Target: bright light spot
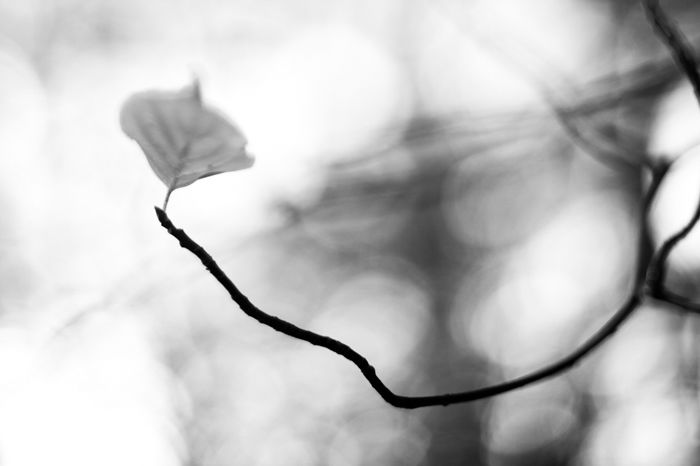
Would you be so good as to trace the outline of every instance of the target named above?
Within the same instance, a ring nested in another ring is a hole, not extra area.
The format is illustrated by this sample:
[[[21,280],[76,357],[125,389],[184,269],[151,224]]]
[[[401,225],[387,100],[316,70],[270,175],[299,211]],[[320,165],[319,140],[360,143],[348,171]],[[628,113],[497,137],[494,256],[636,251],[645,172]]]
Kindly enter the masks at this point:
[[[623,465],[628,466],[683,466],[689,464],[688,460],[694,452],[693,429],[689,426],[698,420],[688,419],[688,415],[677,399],[661,397],[650,397],[630,400],[628,404],[609,414],[593,433],[589,446],[585,464],[591,466]]]
[[[562,84],[558,79],[571,73],[575,77],[569,84],[577,84],[581,69],[597,69],[591,66],[592,53],[599,54],[601,30],[607,24],[609,12],[584,0],[540,0],[525,2],[517,0],[501,0],[497,2],[482,0],[477,0],[470,11],[465,11],[466,17],[471,19],[465,27],[471,26],[477,30],[477,34],[485,36],[494,41],[501,48],[507,59],[535,73],[538,78],[553,85]]]
[[[236,90],[237,117],[249,136],[251,151],[259,155],[265,170],[274,169],[281,174],[302,160],[319,161],[360,149],[380,135],[406,111],[406,86],[396,65],[389,56],[376,45],[351,28],[337,24],[315,26],[289,41],[256,70],[254,82],[248,82],[249,87]]]
[[[486,2],[439,1],[422,19],[424,33],[421,37],[421,88],[431,109],[440,112],[459,110],[478,112],[513,108],[542,103],[540,86],[544,84],[556,89],[579,82],[580,69],[586,65],[589,70],[591,53],[598,50],[600,34],[590,31],[599,31],[606,26],[604,11],[579,0],[551,0],[523,2],[516,1]]]
[[[31,376],[25,377],[15,389],[0,392],[0,450],[4,466],[71,465],[175,465],[179,463],[175,450],[167,382],[138,324],[111,317],[95,317],[88,325],[72,328],[70,332],[49,343],[43,350],[42,358],[33,364]]]
[[[400,416],[384,409],[362,411],[356,414],[340,426],[329,448],[329,455],[330,463],[334,466],[352,466],[364,464],[384,465],[393,464],[399,464],[409,466],[415,466],[422,464],[428,445],[426,433],[407,422]]]
[[[425,291],[409,280],[380,271],[370,271],[346,280],[332,296],[326,305],[327,311],[322,313],[315,321],[313,326],[315,330],[341,340],[356,349],[370,359],[383,377],[389,378],[404,375],[411,365],[405,360],[421,341],[428,317],[428,298]],[[386,351],[387,345],[391,345],[391,351]]]
[[[227,370],[230,380],[231,410],[236,413],[236,422],[252,430],[259,428],[267,428],[279,416],[279,412],[284,408],[283,404],[288,398],[288,388],[279,368],[272,364],[270,360],[262,354],[255,354],[240,347],[233,358],[230,351],[221,351],[219,365]]]
[[[577,426],[578,421],[572,401],[572,391],[562,384],[551,383],[545,387],[541,386],[537,388],[511,394],[495,399],[490,411],[488,447],[496,453],[512,455],[545,446],[561,439],[569,433]]]
[[[304,406],[308,413],[323,417],[332,412],[341,412],[348,408],[349,399],[362,399],[366,402],[380,402],[376,393],[358,373],[353,366],[339,359],[337,355],[326,350],[305,345],[287,352],[286,358],[287,363],[284,367],[284,377],[290,381],[290,385],[302,388],[298,390],[290,391],[289,396],[294,402]],[[331,337],[344,338],[333,333],[327,332]],[[365,354],[369,358],[374,355]],[[382,371],[381,377],[386,376]]]
[[[575,327],[591,304],[600,302],[601,290],[608,290],[618,282],[629,254],[622,239],[628,226],[628,217],[622,208],[609,193],[584,197],[565,207],[526,243],[514,252],[505,272],[498,280],[501,284],[479,303],[473,316],[465,311],[470,305],[467,301],[472,291],[464,289],[455,309],[455,339],[465,345],[473,345],[495,362],[518,370],[547,362],[563,352],[570,350],[578,337]]]
[[[656,313],[638,313],[637,317],[626,325],[612,340],[605,349],[593,381],[593,393],[622,400],[629,398],[630,394],[656,393],[667,390],[676,383],[677,367],[672,347],[671,334],[666,316]]]
[[[30,376],[32,365],[36,356],[36,351],[29,341],[29,337],[24,331],[17,327],[0,327],[0,394],[8,394],[22,386],[25,382],[26,377]]]
[[[289,429],[280,428],[267,433],[257,444],[259,454],[250,464],[256,466],[277,466],[285,464],[295,465],[303,465],[318,464],[315,451],[312,445]]]
[[[521,275],[511,274],[504,276],[501,286],[490,295],[477,310],[474,317],[462,319],[462,334],[458,334],[456,339],[463,344],[470,344],[494,362],[519,372],[523,368],[529,368],[549,361],[556,355],[570,348],[573,328],[577,321],[574,317],[578,315],[583,308],[582,296],[579,284],[564,276],[559,276],[554,272],[532,271]]]
[[[690,84],[684,82],[663,99],[658,107],[654,125],[651,132],[649,150],[652,155],[679,156],[694,146],[700,144],[700,110]]]
[[[674,164],[663,183],[658,194],[656,203],[653,207],[652,214],[653,228],[656,241],[660,243],[682,229],[692,217],[700,198],[700,147],[696,147],[688,152]],[[696,228],[675,248],[670,260],[672,264],[690,268],[700,267],[700,236]]]
[[[420,49],[421,54],[416,57],[420,71],[419,82],[421,95],[425,96],[425,103],[430,110],[439,114],[466,110],[477,113],[495,109],[512,108],[539,101],[539,97],[532,85],[522,74],[517,72],[508,64],[482,44],[477,43],[467,32],[461,31],[455,21],[455,17],[449,17],[439,11],[428,11],[422,19],[424,28],[421,36]]]
[[[525,274],[532,270],[538,270],[554,272],[559,276],[564,276],[573,281],[579,290],[579,295],[576,301],[585,307],[592,299],[601,295],[601,291],[614,290],[628,268],[635,253],[634,244],[627,238],[634,237],[632,217],[626,204],[614,191],[600,191],[594,194],[583,195],[566,206],[525,244],[516,252],[515,267]],[[562,303],[561,313],[571,307]]]
[[[19,49],[9,48],[0,43],[0,139],[3,155],[0,159],[0,193],[4,199],[12,199],[12,209],[3,204],[3,211],[13,213],[13,221],[19,221],[19,227],[29,232],[38,226],[40,220],[50,208],[46,196],[47,157],[41,157],[47,131],[48,117],[46,97],[42,84],[32,67],[28,57],[24,56]]]

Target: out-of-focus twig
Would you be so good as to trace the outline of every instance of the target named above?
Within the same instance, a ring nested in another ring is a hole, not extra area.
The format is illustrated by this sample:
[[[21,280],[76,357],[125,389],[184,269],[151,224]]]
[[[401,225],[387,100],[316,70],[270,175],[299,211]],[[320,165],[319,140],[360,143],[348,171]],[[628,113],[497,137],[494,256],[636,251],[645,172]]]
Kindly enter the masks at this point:
[[[608,140],[598,131],[593,130],[590,120],[594,115],[579,111],[573,97],[582,95],[582,89],[565,73],[555,68],[549,60],[545,60],[539,51],[528,50],[527,41],[509,35],[509,43],[512,47],[506,47],[502,36],[495,40],[491,31],[483,31],[478,22],[466,26],[454,21],[455,15],[451,15],[454,24],[461,32],[488,49],[491,54],[516,71],[519,76],[525,77],[536,90],[560,126],[572,142],[594,160],[613,169],[633,169],[641,165],[650,167],[652,163],[647,157],[638,158],[639,153],[633,153],[621,144]],[[540,65],[533,67],[531,62],[536,59]],[[546,74],[541,72],[541,68],[546,69]],[[518,49],[513,52],[511,48]]]
[[[643,0],[643,6],[648,17],[658,35],[664,42],[679,67],[690,82],[698,102],[700,105],[700,74],[696,57],[686,38],[661,8],[657,0]],[[664,241],[658,252],[658,259],[654,261],[655,267],[649,271],[649,286],[651,294],[655,298],[681,307],[687,310],[691,310],[696,307],[689,301],[667,290],[665,286],[669,257],[674,248],[691,232],[700,219],[700,199],[693,214],[683,228]]]
[[[658,0],[644,0],[643,4],[646,12],[657,33],[664,41],[676,62],[690,82],[698,100],[700,103],[700,74],[695,54],[687,39],[674,23],[666,15],[659,5]]]
[[[654,297],[657,298],[659,302],[669,304],[680,309],[681,311],[693,314],[700,314],[700,303],[697,303],[687,298],[664,288]]]

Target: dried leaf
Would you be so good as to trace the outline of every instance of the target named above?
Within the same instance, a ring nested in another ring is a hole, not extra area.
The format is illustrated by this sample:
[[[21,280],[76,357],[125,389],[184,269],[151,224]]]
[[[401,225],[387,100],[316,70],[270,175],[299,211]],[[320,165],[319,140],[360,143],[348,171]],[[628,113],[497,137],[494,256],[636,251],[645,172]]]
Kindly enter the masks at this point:
[[[148,91],[134,94],[123,104],[120,115],[120,124],[124,133],[139,144],[153,170],[168,188],[168,196],[175,189],[186,186],[201,178],[221,173],[249,168],[255,160],[244,149],[247,142],[239,128],[214,109],[204,106],[202,102],[199,83],[195,82],[179,91]]]

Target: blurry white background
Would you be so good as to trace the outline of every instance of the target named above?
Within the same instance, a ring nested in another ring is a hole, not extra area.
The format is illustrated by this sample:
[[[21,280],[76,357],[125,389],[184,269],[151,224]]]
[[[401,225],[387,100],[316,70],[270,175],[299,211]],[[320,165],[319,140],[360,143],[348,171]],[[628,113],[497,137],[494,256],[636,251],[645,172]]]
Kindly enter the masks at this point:
[[[603,350],[569,376],[467,407],[401,411],[384,404],[353,367],[334,355],[274,333],[243,316],[194,259],[160,228],[152,211],[166,193],[136,145],[118,130],[119,106],[131,93],[146,89],[177,89],[200,77],[205,101],[229,115],[244,130],[257,161],[252,170],[210,177],[172,194],[169,215],[217,258],[236,283],[264,310],[348,342],[374,362],[380,375],[399,392],[413,395],[463,390],[524,373],[562,355],[609,316],[625,295],[634,261],[640,180],[598,163],[570,141],[541,94],[545,85],[576,101],[598,76],[610,76],[610,89],[632,78],[623,71],[665,55],[634,2],[563,0],[467,2],[307,0],[227,1],[0,0],[0,465],[7,466],[70,465],[424,465],[477,464],[695,465],[697,413],[697,323],[664,309],[646,308]],[[687,86],[671,84],[630,110],[621,104],[599,117],[614,128],[614,135],[598,133],[592,116],[593,136],[676,157],[698,141],[698,109]],[[700,190],[699,156],[691,150],[671,173],[653,213],[658,240],[676,230],[692,211]],[[698,235],[692,235],[672,259],[685,275],[699,270]],[[691,36],[697,7],[670,1]]]

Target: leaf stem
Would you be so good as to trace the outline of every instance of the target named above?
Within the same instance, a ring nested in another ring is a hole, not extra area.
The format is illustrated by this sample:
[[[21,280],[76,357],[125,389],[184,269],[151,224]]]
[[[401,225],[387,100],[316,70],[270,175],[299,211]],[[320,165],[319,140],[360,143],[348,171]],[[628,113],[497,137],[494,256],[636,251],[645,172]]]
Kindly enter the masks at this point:
[[[171,195],[173,191],[173,187],[169,187],[166,193],[165,198],[163,204],[162,210],[165,211],[167,210],[167,206]]]

